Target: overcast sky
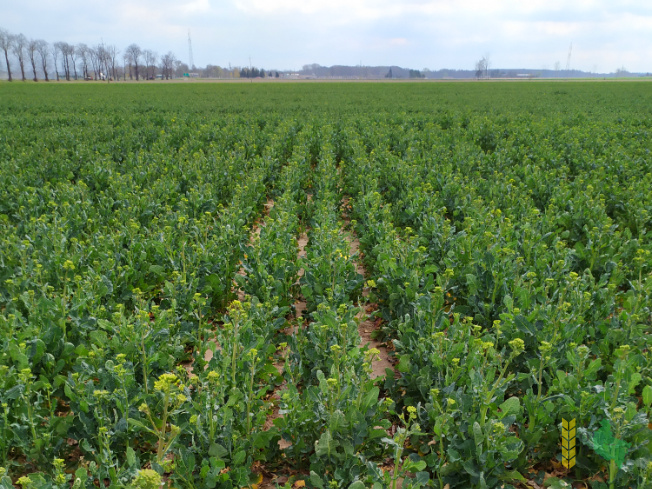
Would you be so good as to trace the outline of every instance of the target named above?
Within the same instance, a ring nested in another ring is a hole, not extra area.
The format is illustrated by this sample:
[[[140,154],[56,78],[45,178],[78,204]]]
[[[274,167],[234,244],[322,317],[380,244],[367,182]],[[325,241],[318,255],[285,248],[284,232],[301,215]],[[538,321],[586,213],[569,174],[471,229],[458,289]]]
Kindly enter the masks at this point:
[[[132,42],[161,54],[171,50],[181,61],[188,62],[188,32],[190,28],[195,65],[245,66],[251,64],[262,68],[297,69],[306,64],[393,65],[414,68],[438,68],[472,69],[481,56],[489,53],[491,68],[555,68],[556,62],[564,69],[572,42],[571,68],[589,71],[612,72],[621,67],[638,72],[652,71],[652,0],[222,0],[0,0],[0,27],[35,38],[93,45],[103,41],[122,50]]]

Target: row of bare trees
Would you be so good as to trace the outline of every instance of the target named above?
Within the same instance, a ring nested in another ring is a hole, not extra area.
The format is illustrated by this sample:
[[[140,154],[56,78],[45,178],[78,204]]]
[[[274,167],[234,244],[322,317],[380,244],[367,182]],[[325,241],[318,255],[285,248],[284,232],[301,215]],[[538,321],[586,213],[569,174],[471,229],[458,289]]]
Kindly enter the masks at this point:
[[[136,44],[131,44],[126,48],[121,61],[116,46],[101,43],[91,47],[83,43],[74,45],[66,42],[56,42],[52,44],[40,39],[29,39],[22,34],[13,34],[0,27],[0,50],[4,55],[7,73],[9,82],[14,79],[12,72],[12,61],[18,66],[22,82],[28,78],[31,66],[32,81],[38,81],[39,73],[46,82],[53,78],[69,80],[75,79],[118,80],[121,73],[124,79],[154,79],[159,70],[163,78],[168,79],[173,77],[180,64],[171,51],[159,58],[154,51],[147,49],[143,50]]]
[[[158,68],[163,79],[169,79],[173,77],[180,63],[175,57],[173,53],[169,52],[159,58],[157,54],[153,51],[148,49],[142,49],[136,44],[131,44],[126,49],[124,54],[125,68],[125,79],[128,71],[128,75],[131,80],[135,74],[136,81],[141,78],[150,79],[154,79]]]

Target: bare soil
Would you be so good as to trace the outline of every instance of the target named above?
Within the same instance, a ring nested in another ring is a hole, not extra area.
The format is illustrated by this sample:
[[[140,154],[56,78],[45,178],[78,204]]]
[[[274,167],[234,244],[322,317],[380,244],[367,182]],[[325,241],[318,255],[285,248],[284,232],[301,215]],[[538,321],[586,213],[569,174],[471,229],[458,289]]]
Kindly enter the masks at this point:
[[[382,322],[381,318],[373,318],[373,312],[378,309],[377,305],[367,301],[361,305],[361,310],[357,316],[360,320],[358,327],[359,335],[361,339],[361,346],[367,345],[369,349],[376,348],[379,352],[378,357],[372,361],[372,369],[371,378],[375,379],[386,376],[386,368],[394,371],[394,367],[389,358],[387,346],[373,337],[374,333],[380,329]],[[344,232],[345,238],[349,244],[350,256],[358,256],[354,260],[357,272],[366,278],[367,274],[366,270],[360,259],[359,251],[360,243],[354,231]],[[349,204],[349,200],[346,196],[342,201],[343,219],[347,227],[350,227],[350,220],[348,216]],[[369,293],[369,289],[365,287],[363,290],[363,297],[368,299]]]

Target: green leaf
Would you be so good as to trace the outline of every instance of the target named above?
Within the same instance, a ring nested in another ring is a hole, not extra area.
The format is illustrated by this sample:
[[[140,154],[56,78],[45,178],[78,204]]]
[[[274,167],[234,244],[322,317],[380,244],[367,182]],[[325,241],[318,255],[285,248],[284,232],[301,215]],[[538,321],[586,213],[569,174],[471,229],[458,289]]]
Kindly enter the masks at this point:
[[[39,362],[46,350],[45,343],[41,339],[37,339],[33,341],[28,349],[31,360],[34,365]]]
[[[358,480],[358,481],[353,482],[349,487],[348,489],[365,489],[365,487],[364,483]]]
[[[326,430],[321,436],[319,440],[315,442],[315,452],[318,457],[324,456],[329,458],[335,454],[335,450],[339,443],[333,439],[332,435],[330,430]]]
[[[228,451],[225,447],[218,443],[214,442],[209,448],[208,454],[212,457],[215,457],[221,459],[227,456],[228,455]]]
[[[499,406],[501,411],[501,418],[511,415],[518,416],[521,410],[520,402],[519,398],[515,397],[511,397],[505,401]]]
[[[401,355],[400,360],[398,365],[398,369],[399,371],[404,373],[409,371],[410,369],[410,356],[408,355]]]
[[[503,474],[500,478],[502,480],[511,482],[516,481],[524,483],[527,483],[527,479],[519,472],[516,470],[511,470],[513,471],[508,471]]]
[[[556,477],[552,477],[547,479],[544,483],[544,487],[548,487],[551,489],[567,489],[571,487],[572,487],[569,483],[563,480]]]
[[[318,474],[311,470],[310,475],[310,481],[312,485],[319,489],[324,489],[324,483],[322,479],[320,478]]]
[[[155,275],[159,277],[164,276],[165,274],[165,269],[163,266],[157,265],[152,265],[149,267],[149,271]]]
[[[467,283],[469,290],[469,295],[475,295],[479,289],[478,280],[476,276],[472,274],[467,274],[466,277]]]
[[[510,295],[506,295],[503,300],[504,303],[506,307],[509,312],[512,312],[513,308],[513,300],[511,296]]]
[[[642,375],[640,373],[636,372],[631,375],[628,382],[628,394],[632,395],[635,391],[636,386],[639,384],[642,379]]]
[[[151,428],[146,425],[140,421],[136,419],[132,418],[128,418],[128,423],[134,426],[138,427],[147,431],[152,434],[156,435],[156,432]]]
[[[473,477],[477,478],[480,476],[480,472],[477,469],[477,467],[473,460],[465,460],[462,464],[463,467],[467,473]]]
[[[429,482],[430,477],[428,472],[420,471],[415,474],[417,483],[421,485],[425,485]]]
[[[126,454],[127,466],[132,467],[136,465],[136,454],[132,447],[127,447]]]
[[[68,384],[69,383],[65,383],[64,386],[64,392],[68,399],[72,401],[74,401],[78,398],[74,392]]]
[[[643,403],[648,407],[652,405],[652,386],[648,385],[643,389],[642,394]]]
[[[341,410],[336,410],[331,417],[329,421],[329,431],[336,433],[339,432],[341,427],[346,425],[346,419],[344,415]]]
[[[427,464],[424,460],[414,461],[409,460],[406,464],[405,463],[404,469],[409,472],[417,472],[422,471],[426,468]]]
[[[592,360],[589,364],[585,372],[585,376],[589,377],[595,374],[600,369],[601,365],[601,360],[602,359],[599,358]]]
[[[477,458],[482,454],[482,446],[484,439],[482,431],[480,424],[476,421],[473,425],[473,431],[474,441],[476,446]]]
[[[242,465],[246,458],[246,452],[243,450],[236,452],[234,456],[233,455],[232,463],[234,466],[238,466]]]
[[[82,486],[88,478],[88,473],[87,469],[82,467],[83,468],[78,468],[75,472],[75,478],[79,478],[82,482]]]
[[[397,447],[398,445],[394,439],[387,437],[383,438],[382,437],[381,441],[389,446],[393,447]]]
[[[378,387],[373,387],[365,396],[362,402],[361,411],[364,413],[372,407],[373,405],[378,403],[379,389]]]

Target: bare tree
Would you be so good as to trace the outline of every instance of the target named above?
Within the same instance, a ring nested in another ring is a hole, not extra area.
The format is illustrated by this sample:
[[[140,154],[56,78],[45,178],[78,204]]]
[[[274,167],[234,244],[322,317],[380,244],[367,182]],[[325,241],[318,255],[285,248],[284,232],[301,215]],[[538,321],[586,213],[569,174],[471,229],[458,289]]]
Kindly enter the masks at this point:
[[[175,58],[174,54],[171,51],[161,57],[161,69],[162,75],[167,81],[171,78],[174,70]]]
[[[129,75],[130,81],[132,78],[131,62],[127,53],[123,53],[123,69],[124,81],[126,81],[127,73],[127,65],[129,68]]]
[[[481,59],[475,63],[475,75],[476,79],[480,79],[482,77],[485,70],[484,61],[484,59]]]
[[[61,66],[63,69],[63,77],[67,80],[71,79],[68,75],[68,65],[66,57],[66,43],[61,41],[54,43],[54,49],[52,52],[54,59],[54,65],[57,71],[57,81],[59,81],[59,68],[57,62],[60,54],[61,56]]]
[[[82,65],[82,78],[85,79],[89,77],[88,68],[89,59],[90,57],[89,48],[85,43],[80,43],[75,47],[75,51],[79,57],[81,61]]]
[[[35,41],[35,45],[36,50],[40,57],[41,61],[41,66],[44,76],[46,82],[50,81],[49,80],[48,73],[48,66],[49,46],[47,42],[43,40],[39,40]]]
[[[139,61],[142,54],[142,49],[136,44],[130,44],[126,49],[126,54],[130,62],[130,67],[133,62],[135,72],[136,80],[139,81]]]
[[[91,51],[91,57],[96,75],[98,79],[110,81],[111,61],[111,54],[109,49],[103,43],[98,45],[93,49]]]
[[[480,60],[476,62],[475,67],[475,73],[477,79],[484,78],[488,78],[489,74],[489,70],[490,64],[489,54],[487,54],[480,59]]]
[[[13,37],[6,29],[0,28],[0,47],[3,51],[5,56],[7,70],[8,76],[8,81],[12,81],[12,76],[8,53],[12,49],[12,45]]]
[[[76,67],[76,63],[77,59],[76,58],[78,54],[75,46],[73,45],[68,44],[67,46],[69,55],[73,65],[73,67],[74,77],[76,81],[78,79],[78,75]]]
[[[158,58],[157,54],[151,50],[148,49],[143,52],[146,65],[146,77],[149,79],[154,79],[155,75],[157,58]]]
[[[133,74],[131,70],[131,59],[127,53],[122,54],[122,71],[124,75],[124,81],[127,81],[127,67],[129,70],[129,79],[132,80],[134,79]]]
[[[25,72],[25,50],[27,42],[27,38],[22,34],[13,36],[12,51],[16,57],[18,61],[21,72],[22,81],[26,81]]]
[[[117,80],[116,59],[119,52],[115,45],[109,45],[105,47],[107,59],[107,72],[110,66],[112,76],[114,80]]]
[[[91,63],[95,79],[101,79],[102,72],[105,55],[103,45],[100,44],[93,48],[89,48],[88,53],[89,58]]]
[[[33,72],[33,81],[36,82],[38,81],[36,70],[36,63],[37,45],[37,41],[32,39],[28,42],[27,46],[27,50],[32,68]]]
[[[60,53],[61,55],[61,50],[59,44],[61,43],[55,43],[52,47],[51,51],[54,63],[54,65],[56,77],[57,82],[60,81],[59,67],[58,60]]]
[[[59,42],[55,44],[61,52],[64,71],[65,77],[67,81],[70,81],[72,76],[77,76],[76,71],[75,57],[74,46],[71,45],[65,42]],[[71,62],[72,62],[74,71],[71,71]]]
[[[109,61],[111,64],[111,74],[113,75],[113,79],[116,80],[118,79],[118,71],[115,66],[117,66],[116,61],[120,52],[117,47],[113,44],[109,45],[111,46],[107,46],[106,50],[109,56]]]
[[[179,60],[175,59],[174,62],[174,71],[173,69],[174,75],[178,77],[183,76],[184,73],[189,73],[190,69],[187,64],[182,62]],[[234,75],[234,77],[238,77],[240,75]]]

